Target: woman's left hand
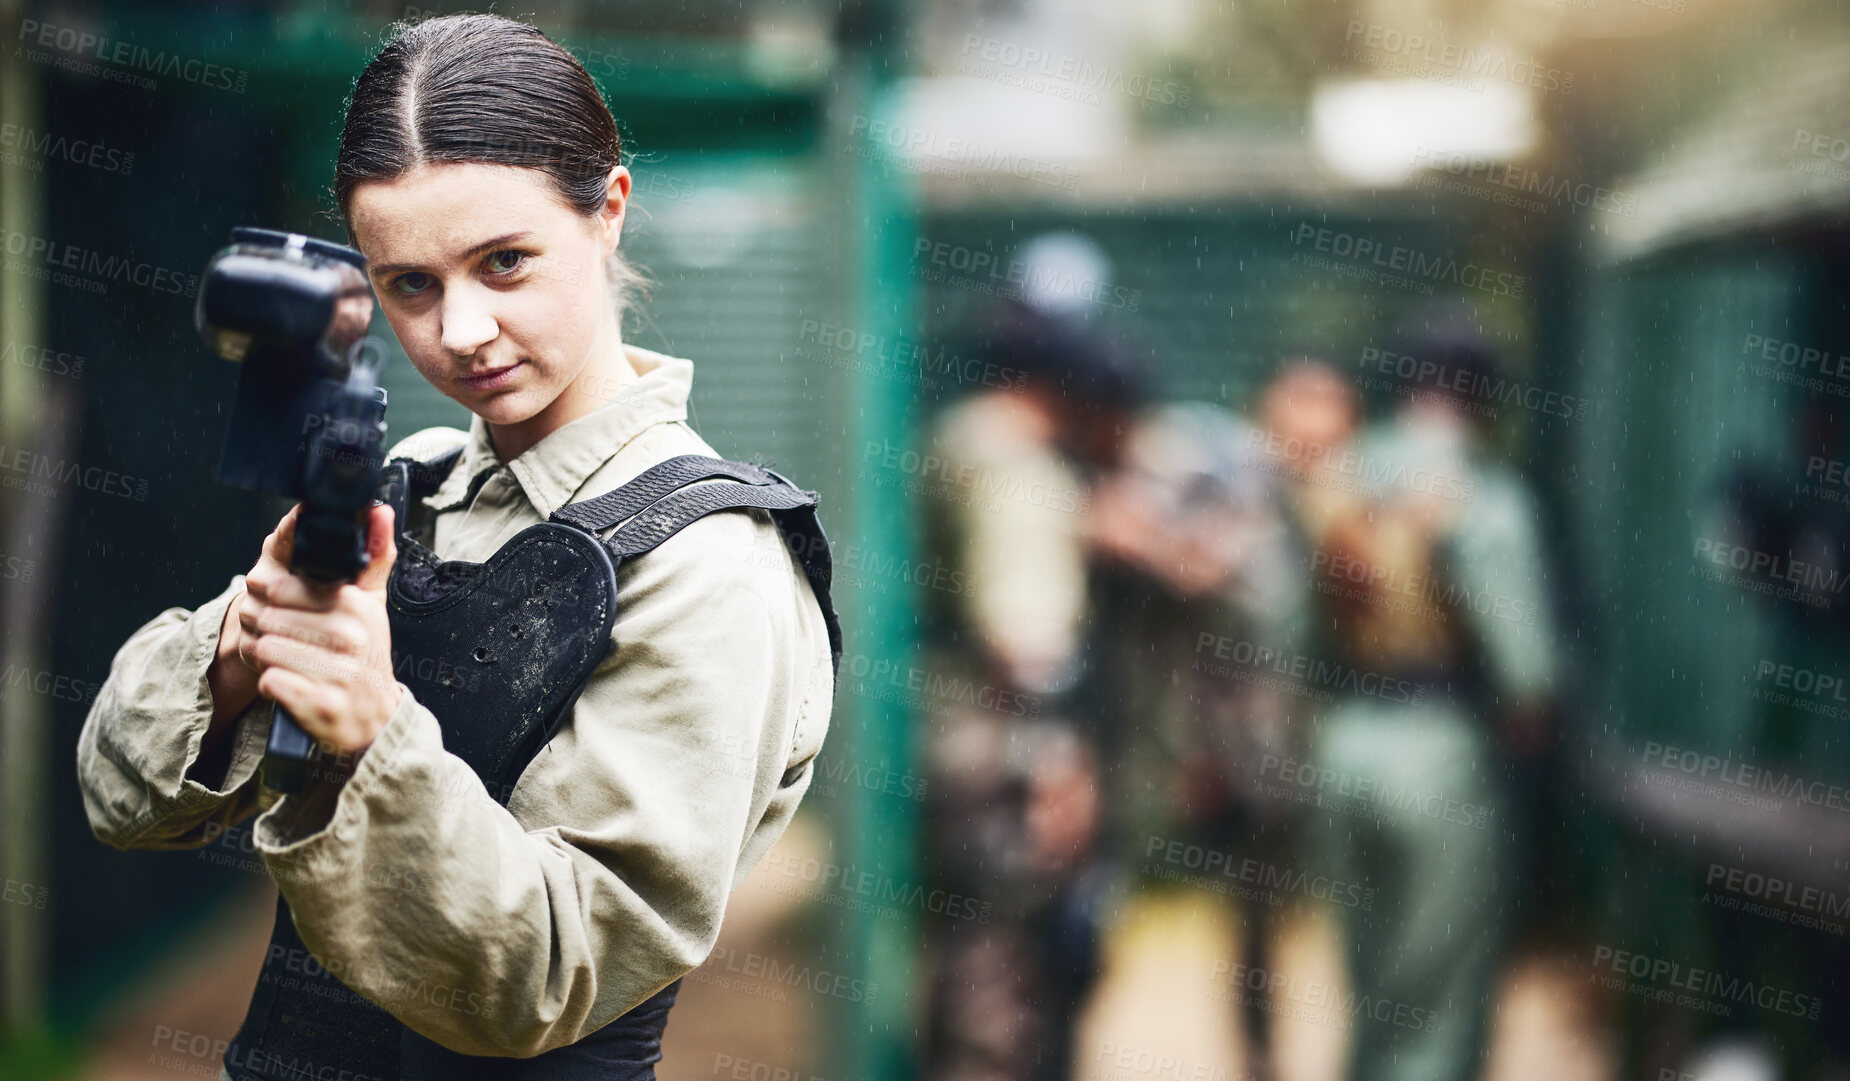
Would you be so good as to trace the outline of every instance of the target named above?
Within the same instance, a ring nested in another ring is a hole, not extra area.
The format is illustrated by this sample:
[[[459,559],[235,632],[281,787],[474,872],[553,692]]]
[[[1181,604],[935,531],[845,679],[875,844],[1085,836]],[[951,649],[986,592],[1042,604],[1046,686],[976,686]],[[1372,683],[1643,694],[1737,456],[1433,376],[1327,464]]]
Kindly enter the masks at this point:
[[[369,563],[353,584],[321,585],[287,573],[262,582],[247,580],[247,605],[260,638],[247,652],[260,670],[257,692],[285,707],[303,730],[327,752],[356,755],[370,746],[396,710],[403,692],[394,675],[385,589],[396,555],[394,513],[388,504],[371,508],[368,539]]]

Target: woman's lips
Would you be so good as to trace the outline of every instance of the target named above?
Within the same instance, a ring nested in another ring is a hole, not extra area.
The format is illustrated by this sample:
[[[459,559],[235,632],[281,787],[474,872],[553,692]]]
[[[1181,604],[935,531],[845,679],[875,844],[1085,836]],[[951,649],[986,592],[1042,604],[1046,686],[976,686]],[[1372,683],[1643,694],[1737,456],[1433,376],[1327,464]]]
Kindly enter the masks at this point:
[[[460,383],[472,390],[481,391],[497,389],[511,382],[516,371],[524,361],[518,361],[505,367],[474,376],[459,376]]]

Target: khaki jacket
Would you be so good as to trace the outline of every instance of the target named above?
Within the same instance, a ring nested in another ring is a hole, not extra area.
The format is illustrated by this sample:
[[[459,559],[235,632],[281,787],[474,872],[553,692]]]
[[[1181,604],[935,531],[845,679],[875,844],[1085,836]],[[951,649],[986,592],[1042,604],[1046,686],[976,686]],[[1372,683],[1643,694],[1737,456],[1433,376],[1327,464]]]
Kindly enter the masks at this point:
[[[77,769],[92,831],[114,848],[196,848],[255,814],[253,845],[293,911],[300,934],[321,965],[421,1034],[465,1054],[529,1057],[575,1041],[618,1017],[703,961],[714,943],[729,894],[784,830],[809,785],[830,718],[833,684],[826,626],[808,583],[766,512],[711,514],[620,570],[615,642],[556,735],[525,770],[503,809],[462,761],[444,750],[438,720],[409,692],[347,780],[316,781],[287,797],[259,784],[257,769],[267,737],[269,705],[261,699],[238,720],[231,763],[221,792],[188,777],[212,713],[206,677],[224,615],[244,577],[193,611],[171,607],[140,628],[118,652],[81,732]],[[625,345],[639,379],[620,386],[596,412],[569,423],[505,466],[496,460],[479,416],[469,430],[427,429],[397,444],[390,454],[428,458],[464,443],[464,454],[444,485],[409,516],[434,524],[434,550],[445,559],[479,561],[563,504],[604,494],[660,460],[684,453],[716,454],[685,422],[693,363]]]

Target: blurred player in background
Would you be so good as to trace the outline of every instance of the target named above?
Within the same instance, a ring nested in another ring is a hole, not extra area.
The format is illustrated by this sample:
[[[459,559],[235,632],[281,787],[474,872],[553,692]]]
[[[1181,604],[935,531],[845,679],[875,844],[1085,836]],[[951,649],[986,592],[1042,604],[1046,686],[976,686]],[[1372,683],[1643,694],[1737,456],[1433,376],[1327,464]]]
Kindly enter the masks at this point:
[[[929,703],[922,757],[929,771],[924,843],[931,885],[980,902],[987,919],[928,916],[929,1008],[924,1074],[935,1081],[1067,1081],[1073,1019],[1095,973],[1097,915],[1106,881],[1093,860],[1100,808],[1099,767],[1091,738],[1075,721],[1071,697],[1079,681],[1091,604],[1085,530],[1096,476],[1115,466],[1129,418],[1144,392],[1136,374],[1093,328],[1089,313],[1108,268],[1093,244],[1069,233],[1031,241],[1018,257],[1027,269],[1022,294],[1002,302],[964,348],[1010,378],[976,388],[939,411],[927,440],[927,548],[954,588],[927,589]]]
[[[1322,805],[1309,817],[1314,851],[1329,877],[1371,889],[1372,905],[1341,907],[1356,1001],[1350,1051],[1351,1078],[1462,1081],[1481,1073],[1499,961],[1513,901],[1506,761],[1536,755],[1545,745],[1556,663],[1536,500],[1519,474],[1488,459],[1481,448],[1477,390],[1497,375],[1495,351],[1469,310],[1447,307],[1424,311],[1401,330],[1399,352],[1416,360],[1420,377],[1397,403],[1392,418],[1305,473],[1323,481],[1302,499],[1324,655],[1342,691],[1322,716],[1312,753]]]

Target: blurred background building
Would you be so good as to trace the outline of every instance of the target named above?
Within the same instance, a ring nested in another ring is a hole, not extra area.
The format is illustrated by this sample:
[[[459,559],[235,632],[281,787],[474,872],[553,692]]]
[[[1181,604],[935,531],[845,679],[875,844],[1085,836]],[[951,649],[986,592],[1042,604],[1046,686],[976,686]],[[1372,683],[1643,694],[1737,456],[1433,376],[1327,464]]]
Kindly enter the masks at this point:
[[[624,327],[628,341],[696,360],[695,423],[722,454],[764,457],[824,496],[847,639],[832,735],[803,816],[734,899],[722,941],[671,1015],[664,1078],[901,1079],[930,1075],[1180,1081],[1388,1076],[1389,1065],[1349,1053],[1476,1016],[1483,1025],[1427,1077],[1850,1078],[1850,603],[1850,307],[1850,10],[1828,0],[934,0],[555,2],[518,11],[573,50],[604,89],[633,155],[635,209],[622,243],[655,282]],[[0,1],[0,807],[0,1078],[213,1077],[261,962],[274,890],[240,830],[195,853],[115,853],[90,836],[74,780],[76,734],[117,645],[165,606],[198,604],[244,566],[282,508],[211,481],[235,373],[198,344],[188,282],[240,223],[341,237],[328,188],[346,92],[390,23],[462,6]],[[1344,702],[1402,685],[1480,720],[1471,767],[1490,796],[1422,789],[1389,739],[1372,773],[1331,766],[1328,721]],[[1357,966],[1435,963],[1487,949],[1489,976],[1449,1002],[1359,1000]],[[462,419],[398,354],[387,367],[395,433]],[[1370,619],[1412,602],[1430,663],[1355,659]],[[1390,418],[1439,395],[1472,429],[1440,450],[1385,443]],[[1550,674],[1541,706],[1490,678],[1510,634],[1546,636]],[[1512,505],[1519,581],[1470,576],[1474,525]],[[1490,366],[1410,346],[1403,330],[1460,304]],[[1405,840],[1444,826],[1486,854],[1408,887]],[[968,406],[1044,386],[1039,442],[1008,444]],[[946,861],[944,798],[980,789],[981,860]],[[1401,935],[1465,894],[1493,898],[1496,929]],[[1345,892],[1310,854],[1314,836],[1372,837]],[[1336,377],[1271,400],[1263,392],[1308,358]],[[973,704],[986,738],[946,736],[945,717]],[[1056,584],[1010,592],[1009,555]],[[998,330],[1011,309],[1059,329]],[[1004,521],[999,548],[968,539]]]

